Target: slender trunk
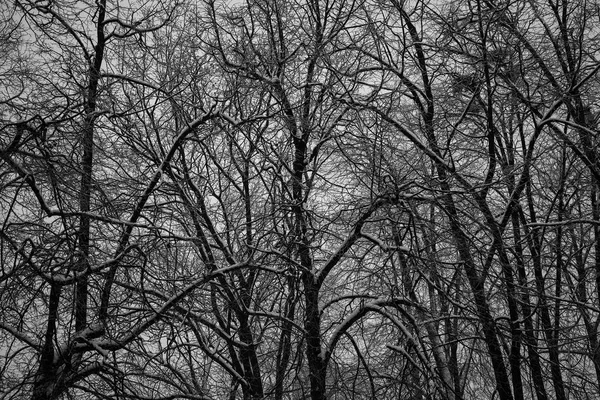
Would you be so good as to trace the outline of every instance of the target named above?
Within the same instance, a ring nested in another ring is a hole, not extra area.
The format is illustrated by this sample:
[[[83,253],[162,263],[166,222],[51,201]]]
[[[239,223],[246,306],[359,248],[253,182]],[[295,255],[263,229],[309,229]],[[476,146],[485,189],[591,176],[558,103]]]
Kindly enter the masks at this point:
[[[286,319],[281,323],[281,331],[279,345],[277,355],[277,367],[274,392],[275,392],[275,400],[283,400],[283,392],[286,373],[290,359],[292,346],[291,341],[291,335],[293,326],[291,322],[294,318],[296,307],[296,282],[294,277],[288,277],[288,284],[289,292],[285,304],[284,315]]]
[[[296,218],[296,236],[299,242],[299,253],[300,263],[303,267],[302,280],[304,288],[305,310],[305,319],[304,326],[306,333],[306,350],[310,379],[312,400],[325,400],[325,386],[326,368],[321,353],[321,336],[320,325],[319,292],[320,288],[316,280],[310,255],[310,249],[306,238],[307,226],[303,208],[302,189],[301,180],[304,167],[304,158],[306,150],[306,142],[297,139],[296,144],[296,159],[294,163],[294,209]]]
[[[88,277],[90,246],[90,216],[89,218],[93,175],[94,127],[96,117],[98,94],[98,87],[100,79],[100,70],[103,62],[105,46],[104,24],[106,0],[98,2],[97,43],[95,47],[95,58],[89,70],[89,79],[84,109],[85,117],[82,134],[82,147],[81,174],[79,198],[80,217],[78,235],[78,261],[76,269],[80,275],[76,283],[75,314],[75,325],[76,331],[83,331],[87,325]]]
[[[442,383],[439,388],[440,393],[444,393],[447,400],[455,400],[455,388],[448,364],[447,357],[443,350],[443,346],[440,341],[439,324],[428,320],[430,319],[420,308],[415,308],[414,312],[416,313],[418,321],[425,326],[431,345],[433,356],[438,373]],[[403,286],[405,292],[416,305],[419,301],[409,275],[407,258],[405,254],[399,253],[398,257],[401,265]],[[427,232],[424,232],[424,240],[428,261],[431,265],[432,273],[431,281],[438,281],[434,257],[432,257],[434,244],[427,238]],[[428,286],[430,306],[430,311],[434,318],[438,315],[436,299],[437,298],[436,289],[431,282]],[[396,246],[400,248],[402,244],[400,240],[400,235],[397,228],[393,226],[393,235]]]
[[[298,253],[302,269],[302,280],[304,288],[305,314],[304,326],[306,334],[306,351],[310,380],[312,400],[325,400],[326,367],[322,354],[319,300],[320,286],[317,281],[310,254],[310,249],[307,236],[308,229],[305,212],[303,208],[304,197],[302,185],[308,136],[302,138],[294,137],[295,151],[295,157],[293,165],[293,195],[294,203],[293,210],[295,217],[295,234],[298,245]]]
[[[500,227],[496,221],[482,196],[476,195],[476,198],[487,222],[493,238],[493,243],[489,256],[490,262],[494,252],[498,254],[501,267],[506,285],[506,293],[510,319],[509,324],[511,335],[511,340],[510,351],[508,359],[510,367],[512,380],[513,393],[516,400],[522,400],[524,397],[521,370],[521,354],[520,356],[522,337],[522,332],[520,326],[516,290],[513,269],[504,245]]]
[[[61,288],[58,284],[51,284],[48,308],[48,318],[46,330],[36,378],[33,389],[33,394],[32,398],[38,400],[50,400],[55,398],[64,390],[63,385],[64,380],[61,376],[57,376],[57,372],[55,368],[54,361],[55,354],[54,347],[54,343],[60,298]]]
[[[239,329],[239,333],[240,339],[245,345],[240,351],[239,357],[244,369],[244,377],[249,384],[243,388],[244,395],[244,399],[252,400],[257,399],[262,399],[264,395],[259,362],[256,353],[256,347],[253,341],[253,337],[249,323],[247,314],[243,312],[238,313]]]
[[[550,363],[550,367],[552,378],[552,382],[557,400],[566,400],[566,396],[559,357],[558,338],[554,338],[554,330],[552,326],[545,289],[545,280],[542,268],[539,233],[537,229],[529,230],[524,213],[520,210],[520,216],[531,255],[533,264],[536,288],[543,331],[544,332],[548,348]],[[537,222],[531,186],[531,185],[527,182],[526,191],[531,223]]]
[[[316,284],[314,283],[312,274],[306,273],[304,277],[306,317],[305,318],[306,342],[306,350],[309,369],[309,376],[311,387],[311,400],[326,400],[326,367],[321,352],[320,312],[318,305],[318,298],[319,290]]]
[[[540,359],[537,339],[534,332],[532,311],[527,278],[527,273],[525,269],[524,258],[518,213],[519,208],[511,215],[512,223],[515,247],[517,272],[519,285],[522,291],[521,298],[521,305],[524,322],[524,334],[526,347],[530,365],[532,379],[536,396],[538,400],[547,400],[548,396],[544,385],[544,381]]]
[[[501,347],[497,337],[497,329],[495,321],[491,314],[485,290],[483,278],[479,276],[473,259],[470,252],[468,239],[462,230],[458,221],[458,214],[451,194],[449,186],[446,182],[445,170],[441,167],[438,172],[443,183],[442,189],[445,193],[444,198],[445,207],[449,217],[451,228],[457,248],[459,254],[475,301],[478,317],[483,329],[484,339],[487,346],[492,365],[493,371],[496,381],[496,386],[501,400],[513,400],[513,395],[511,390],[509,377],[504,364],[504,360]]]

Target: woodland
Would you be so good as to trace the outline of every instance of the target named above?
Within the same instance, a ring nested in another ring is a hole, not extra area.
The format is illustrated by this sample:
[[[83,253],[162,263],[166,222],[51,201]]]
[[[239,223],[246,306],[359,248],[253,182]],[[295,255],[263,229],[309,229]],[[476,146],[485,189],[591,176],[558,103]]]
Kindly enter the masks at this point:
[[[0,2],[0,399],[233,400],[237,399],[576,400],[600,398],[600,3],[594,0],[9,0]]]

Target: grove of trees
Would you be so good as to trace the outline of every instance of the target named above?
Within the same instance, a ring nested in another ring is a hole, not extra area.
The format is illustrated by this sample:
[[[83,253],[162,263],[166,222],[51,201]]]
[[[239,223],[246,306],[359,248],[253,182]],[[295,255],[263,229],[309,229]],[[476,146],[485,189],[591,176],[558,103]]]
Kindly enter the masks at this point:
[[[0,399],[428,399],[573,400],[600,398],[600,72],[600,3],[589,0],[13,0],[0,2]]]

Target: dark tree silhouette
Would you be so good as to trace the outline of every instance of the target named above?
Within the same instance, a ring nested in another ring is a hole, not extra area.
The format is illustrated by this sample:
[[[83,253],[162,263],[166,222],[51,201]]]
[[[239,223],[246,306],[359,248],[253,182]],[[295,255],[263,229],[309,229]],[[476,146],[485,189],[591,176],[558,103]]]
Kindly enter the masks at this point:
[[[581,1],[332,1],[206,1],[19,0],[0,5],[0,184],[0,388],[3,398],[310,399],[586,399],[600,394],[600,347],[597,329],[600,319],[600,224],[598,146],[598,6]]]

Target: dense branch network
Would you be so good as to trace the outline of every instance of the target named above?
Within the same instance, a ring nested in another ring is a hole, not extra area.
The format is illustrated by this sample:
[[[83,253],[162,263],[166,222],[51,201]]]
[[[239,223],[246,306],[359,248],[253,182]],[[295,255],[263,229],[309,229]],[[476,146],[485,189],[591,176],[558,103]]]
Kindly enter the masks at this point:
[[[573,0],[489,1],[215,1],[17,0],[0,6],[0,130],[0,389],[3,398],[310,399],[585,399],[600,395],[600,197],[599,134],[597,6]]]

